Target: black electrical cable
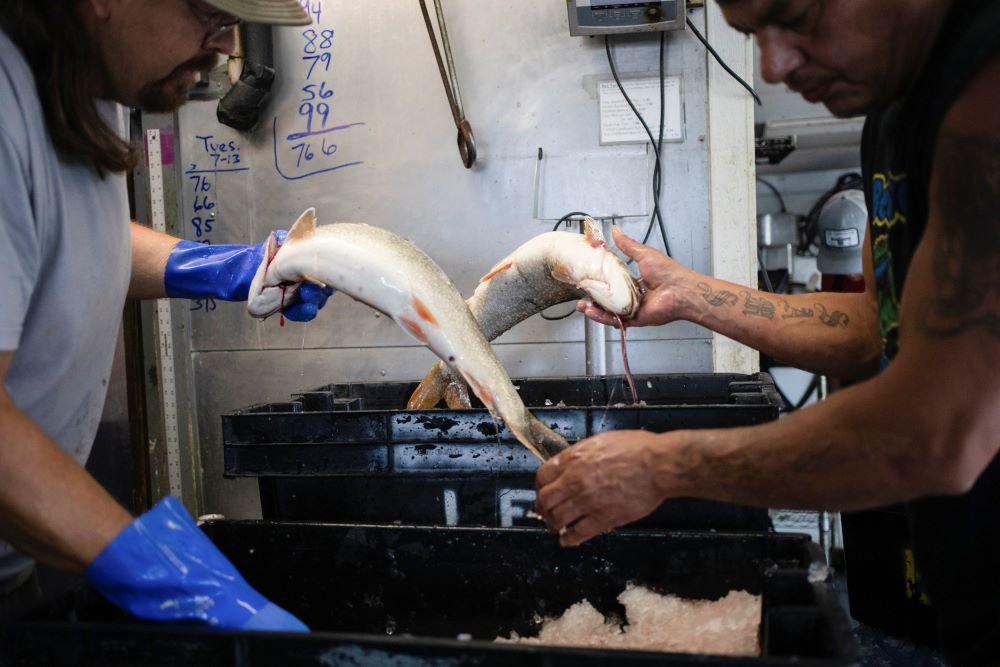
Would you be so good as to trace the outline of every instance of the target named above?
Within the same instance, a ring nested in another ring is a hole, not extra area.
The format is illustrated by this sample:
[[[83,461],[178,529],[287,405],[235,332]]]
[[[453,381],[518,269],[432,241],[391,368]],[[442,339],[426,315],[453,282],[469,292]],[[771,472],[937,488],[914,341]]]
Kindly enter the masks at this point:
[[[576,216],[587,217],[594,217],[587,212],[575,211],[566,214],[559,219],[551,231],[558,231],[560,227],[563,223],[568,221],[572,217]]]
[[[687,24],[696,37],[716,60],[722,68],[750,93],[758,105],[762,105],[761,99],[751,86],[734,71],[730,68],[699,31],[689,16],[687,18]]]
[[[562,315],[554,316],[548,316],[543,312],[538,313],[544,320],[551,321],[556,321],[566,319],[572,315],[576,312],[575,305],[572,310]]]
[[[653,177],[653,192],[658,205],[660,199],[662,180],[662,165],[661,160],[665,119],[665,79],[664,64],[665,34],[661,32],[659,50],[659,80],[660,86],[659,94],[660,108],[658,141],[654,147],[656,155]],[[670,255],[669,245],[664,224],[657,204],[656,208],[658,223],[666,254]],[[647,239],[650,234],[647,232]]]
[[[820,378],[819,375],[813,375],[813,378],[800,399],[790,411],[801,409],[806,404],[808,400],[817,389],[819,385]]]
[[[757,263],[764,282],[766,291],[770,293],[776,293],[770,279],[769,275],[760,255],[760,251],[758,249],[757,256]]]
[[[775,288],[775,293],[787,294],[790,293],[791,281],[791,276],[790,271],[786,269],[784,277],[782,279]]]
[[[665,254],[671,255],[669,244],[659,205],[659,188],[661,181],[660,146],[646,122],[626,92],[617,71],[611,51],[611,45],[609,36],[605,36],[605,46],[610,69],[618,87],[625,100],[642,125],[654,149],[656,156],[653,181],[654,197],[654,210],[648,227],[643,239],[644,244],[648,242],[654,223],[658,222],[664,245]],[[663,54],[665,39],[661,34],[660,54],[661,108],[663,110],[663,93],[664,83]],[[664,115],[661,110],[660,123],[661,141],[664,122]]]
[[[774,387],[777,393],[778,393],[785,405],[783,412],[784,411],[791,411],[794,409],[791,400],[776,383]]]
[[[759,176],[755,179],[770,189],[778,200],[782,213],[786,213],[787,210],[785,202],[780,192],[772,183],[765,179]]]

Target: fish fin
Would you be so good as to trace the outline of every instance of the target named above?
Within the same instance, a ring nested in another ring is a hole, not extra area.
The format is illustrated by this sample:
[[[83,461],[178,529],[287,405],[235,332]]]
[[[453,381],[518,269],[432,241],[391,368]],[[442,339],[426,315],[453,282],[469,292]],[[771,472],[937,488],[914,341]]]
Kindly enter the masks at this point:
[[[404,316],[400,316],[397,321],[419,341],[426,344],[428,340],[426,333],[418,323]]]
[[[301,274],[302,279],[307,282],[311,283],[322,288],[327,288],[328,286],[327,284],[309,275],[305,274]]]
[[[491,271],[480,279],[480,283],[486,282],[488,281],[498,274],[508,269],[514,265],[510,260],[502,260],[501,262],[494,266]]]
[[[428,307],[418,298],[414,296],[411,300],[411,303],[417,315],[426,322],[436,327],[439,326],[437,321]]]
[[[495,400],[492,394],[485,386],[481,384],[472,377],[458,368],[458,372],[489,412],[495,416]]]
[[[599,223],[589,216],[586,216],[583,222],[585,239],[591,246],[597,248],[606,246],[606,241],[601,227]]]
[[[469,393],[468,385],[459,377],[452,376],[445,390],[445,397],[446,405],[451,409],[468,409],[472,408]]]
[[[315,208],[310,207],[302,213],[290,229],[286,238],[286,242],[302,240],[311,236],[315,229],[316,225],[316,221]]]
[[[443,363],[439,360],[432,368],[418,385],[408,400],[407,410],[422,410],[431,409],[438,405],[449,385],[448,376]]]
[[[280,248],[280,244],[278,240],[276,232],[271,232],[268,236],[266,243],[262,261],[265,271],[267,267],[274,258]]]
[[[564,437],[554,431],[538,419],[532,415],[529,420],[529,424],[532,439],[543,455],[541,460],[547,460],[555,456],[569,447],[569,444]]]
[[[558,264],[552,269],[551,274],[555,280],[575,286],[576,282],[574,279],[572,268],[568,265],[563,263]]]
[[[563,437],[556,433],[525,409],[527,432],[517,428],[509,421],[505,422],[507,426],[519,441],[523,445],[542,461],[546,461],[569,447],[568,442]]]

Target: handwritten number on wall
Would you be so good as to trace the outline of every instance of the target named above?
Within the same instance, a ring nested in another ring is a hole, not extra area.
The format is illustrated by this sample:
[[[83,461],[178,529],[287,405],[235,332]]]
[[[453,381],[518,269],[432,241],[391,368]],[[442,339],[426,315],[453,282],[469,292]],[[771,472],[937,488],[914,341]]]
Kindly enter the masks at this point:
[[[363,125],[364,122],[339,123],[335,122],[334,87],[330,80],[336,31],[321,25],[322,0],[300,0],[300,4],[314,19],[314,26],[301,30],[301,54],[303,80],[294,118],[298,128],[278,134],[278,117],[273,122],[274,162],[276,172],[285,180],[297,180],[361,164],[358,160],[338,164],[329,158],[338,152],[338,145],[331,134]]]
[[[248,171],[241,158],[241,146],[234,140],[216,140],[214,135],[196,135],[197,147],[194,152],[198,155],[197,161],[190,163],[185,175],[194,195],[188,219],[190,226],[189,236],[193,232],[194,240],[207,244],[212,244],[211,234],[218,219],[215,189],[215,181],[219,174]],[[217,305],[214,299],[210,298],[190,300],[190,311],[198,311],[207,313],[216,311]]]

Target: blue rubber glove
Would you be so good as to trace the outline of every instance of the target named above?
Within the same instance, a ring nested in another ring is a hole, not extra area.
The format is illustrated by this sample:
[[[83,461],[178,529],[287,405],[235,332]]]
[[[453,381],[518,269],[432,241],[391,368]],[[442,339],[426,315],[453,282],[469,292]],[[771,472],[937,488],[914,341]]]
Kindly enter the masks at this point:
[[[243,301],[247,299],[250,285],[263,256],[265,243],[254,246],[242,245],[210,245],[182,239],[172,251],[168,258],[164,275],[164,279],[167,295],[173,298],[201,298],[210,297],[228,301]],[[333,292],[333,288],[325,288],[306,282],[301,285],[297,293],[297,301],[284,309],[283,313],[288,320],[303,322],[313,320]],[[276,233],[280,244],[288,232],[279,229]]]
[[[139,618],[161,621],[199,621],[219,628],[303,632],[310,631],[303,623],[283,609],[270,602],[250,586],[196,525],[181,503],[169,495],[125,528],[98,556],[86,571],[87,581],[107,599]]]

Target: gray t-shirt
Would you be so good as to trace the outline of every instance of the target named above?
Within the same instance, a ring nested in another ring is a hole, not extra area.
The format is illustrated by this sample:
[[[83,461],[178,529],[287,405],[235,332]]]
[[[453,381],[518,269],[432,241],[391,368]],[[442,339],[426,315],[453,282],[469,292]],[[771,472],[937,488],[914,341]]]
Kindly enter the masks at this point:
[[[99,424],[130,275],[131,255],[129,213],[124,175],[107,175],[102,179],[84,163],[63,160],[50,141],[31,72],[16,46],[0,31],[0,350],[15,352],[4,384],[14,403],[81,465],[88,457]],[[31,561],[0,540],[0,581],[29,566]],[[114,103],[99,102],[110,126],[124,132],[124,110]],[[60,494],[60,479],[47,480],[52,494]]]

